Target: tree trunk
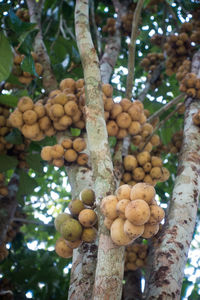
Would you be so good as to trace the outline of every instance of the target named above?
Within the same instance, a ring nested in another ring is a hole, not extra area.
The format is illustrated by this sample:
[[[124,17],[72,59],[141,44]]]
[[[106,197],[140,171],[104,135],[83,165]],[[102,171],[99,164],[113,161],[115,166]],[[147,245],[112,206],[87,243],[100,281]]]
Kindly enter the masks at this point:
[[[200,139],[200,129],[192,123],[192,115],[197,112],[200,108],[199,100],[190,98],[188,98],[186,102],[186,108],[184,126],[184,134],[181,152],[179,159],[179,164],[173,192],[166,223],[162,232],[157,241],[157,247],[155,247],[151,270],[149,278],[147,295],[146,299],[150,300],[157,299],[163,299],[167,300],[176,299],[180,299],[181,289],[184,273],[184,269],[187,259],[188,252],[192,238],[195,225],[197,212],[200,186],[200,155],[199,151]],[[200,69],[200,51],[193,58],[192,67],[192,71],[199,75]]]

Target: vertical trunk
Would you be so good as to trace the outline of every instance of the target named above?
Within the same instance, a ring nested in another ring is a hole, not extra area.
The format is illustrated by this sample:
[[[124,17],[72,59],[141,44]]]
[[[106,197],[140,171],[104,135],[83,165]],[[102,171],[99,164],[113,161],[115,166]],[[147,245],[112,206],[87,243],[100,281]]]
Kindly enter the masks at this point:
[[[157,247],[155,247],[151,270],[149,278],[147,295],[146,299],[150,300],[157,299],[180,299],[181,287],[184,274],[184,268],[187,260],[187,256],[193,233],[196,219],[198,204],[200,185],[200,156],[199,152],[200,136],[200,129],[193,124],[192,119],[192,115],[200,109],[200,105],[199,100],[188,98],[186,102],[186,108],[184,126],[184,135],[177,173],[177,175],[168,214],[167,220],[163,230],[157,241]],[[192,71],[199,75],[200,69],[200,51],[193,58],[192,67]]]
[[[84,75],[87,104],[85,109],[86,113],[86,127],[88,138],[88,142],[93,172],[94,183],[96,198],[97,211],[99,218],[99,238],[98,255],[93,298],[96,299],[121,299],[123,272],[124,260],[123,262],[124,252],[124,247],[116,247],[112,242],[108,231],[103,224],[103,218],[99,209],[102,197],[113,192],[115,188],[113,172],[113,167],[109,149],[107,132],[104,117],[102,94],[101,87],[101,79],[98,59],[88,30],[89,26],[88,21],[88,1],[83,1],[77,0],[76,5],[75,17],[76,31],[76,37],[84,71]]]
[[[44,0],[35,1],[33,0],[26,0],[29,11],[30,18],[30,22],[35,23],[37,24],[38,32],[35,38],[34,45],[34,50],[38,56],[38,59],[40,63],[43,67],[43,75],[42,73],[43,86],[47,93],[57,88],[57,82],[52,70],[50,61],[49,57],[47,53],[46,47],[43,41],[41,25],[41,16]]]

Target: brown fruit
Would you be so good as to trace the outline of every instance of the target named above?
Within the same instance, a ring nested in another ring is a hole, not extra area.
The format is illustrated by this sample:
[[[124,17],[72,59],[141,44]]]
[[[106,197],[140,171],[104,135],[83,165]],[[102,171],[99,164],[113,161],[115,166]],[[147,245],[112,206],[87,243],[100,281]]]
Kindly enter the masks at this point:
[[[149,152],[147,151],[142,151],[144,152],[140,152],[137,156],[137,159],[138,163],[142,166],[144,165],[151,160],[151,156]]]
[[[12,127],[21,128],[23,124],[23,114],[17,109],[15,109],[13,113],[12,112],[9,118],[10,124],[11,122]]]
[[[118,200],[119,201],[123,199],[130,199],[130,197],[131,187],[129,185],[125,184],[123,185],[121,185],[116,191],[116,196]]]
[[[121,128],[125,129],[130,127],[132,121],[130,116],[129,114],[125,112],[121,112],[121,113],[117,115],[116,120],[117,125]]]
[[[77,106],[76,102],[72,101],[68,101],[70,102],[67,102],[64,106],[65,113],[69,116],[72,116],[76,114],[78,110],[78,104]]]
[[[77,216],[79,215],[81,211],[85,209],[85,207],[82,201],[78,199],[75,199],[71,201],[70,202],[68,206],[68,207],[70,211],[73,216]]]
[[[75,151],[79,152],[83,151],[86,147],[86,143],[84,139],[82,138],[76,138],[73,142],[73,147]]]
[[[40,132],[39,124],[37,123],[35,123],[31,125],[24,124],[26,125],[23,125],[22,129],[22,133],[25,137],[29,139],[33,139],[36,138],[37,134],[38,136]]]
[[[139,225],[141,226],[135,225],[133,225],[129,220],[125,220],[124,227],[124,231],[127,236],[132,240],[136,239],[142,235],[144,231],[144,225]]]
[[[149,224],[154,225],[161,222],[164,218],[165,217],[165,213],[163,209],[160,206],[156,205],[150,205],[150,218],[148,222]]]
[[[114,103],[112,98],[105,98],[104,103],[104,110],[107,111],[111,111]]]
[[[108,219],[110,218],[105,217],[104,222],[105,227],[106,227],[109,231],[113,222],[113,219]]]
[[[150,141],[153,146],[159,146],[161,142],[160,139],[161,138],[157,135],[153,135]]]
[[[116,208],[116,209],[118,216],[122,218],[122,219],[126,219],[125,214],[125,209],[128,204],[130,201],[129,199],[122,199],[117,203]]]
[[[20,99],[17,106],[18,108],[21,112],[25,112],[27,110],[31,110],[35,107],[34,106],[32,99],[29,97],[25,96],[21,98]]]
[[[72,123],[72,118],[66,115],[65,115],[61,117],[58,122],[60,126],[64,128],[65,129],[67,129]]]
[[[64,166],[64,159],[62,158],[56,158],[58,159],[53,159],[52,163],[55,167],[62,168],[60,167]]]
[[[76,152],[76,151],[73,150],[73,149],[69,149],[65,151],[64,156],[65,160],[69,162],[73,162],[76,161],[76,160],[78,156]]]
[[[118,126],[115,121],[111,120],[109,122],[108,120],[107,127],[108,135],[111,136],[116,136],[118,132],[119,129]]]
[[[122,179],[124,183],[129,183],[127,182],[131,181],[132,177],[132,174],[129,172],[125,172],[123,175]]]
[[[162,159],[161,158],[156,156],[152,156],[151,159],[152,168],[153,167],[162,167],[163,163],[162,165]]]
[[[60,93],[56,94],[52,101],[53,104],[59,104],[63,106],[68,102],[68,100],[66,94],[62,92],[58,92]]]
[[[150,172],[150,177],[151,175],[152,179],[158,179],[162,178],[162,171],[160,167],[153,167]]]
[[[84,209],[79,213],[78,218],[79,222],[85,227],[92,227],[97,221],[97,216],[94,210],[90,209]]]
[[[143,170],[146,172],[144,173],[149,173],[152,167],[152,166],[150,162],[147,162],[147,164],[146,162],[144,166],[143,164]]]
[[[48,161],[52,160],[52,156],[51,152],[52,148],[51,146],[46,146],[42,148],[41,153],[41,158],[44,160]]]
[[[71,242],[66,240],[66,243],[68,246],[69,247],[72,249],[76,249],[77,248],[82,244],[82,240],[81,239],[73,242]]]
[[[121,105],[124,112],[127,112],[130,107],[131,107],[132,103],[129,99],[125,98],[124,98],[120,101],[120,105]]]
[[[53,159],[58,159],[63,157],[64,153],[64,149],[62,145],[58,144],[57,144],[53,146],[52,146],[51,150],[51,154]]]
[[[111,111],[111,117],[112,119],[116,119],[118,115],[122,112],[122,108],[120,104],[118,103],[114,103]]]
[[[137,169],[136,167],[133,171],[133,179],[136,181],[142,181],[143,180],[145,176],[145,172],[144,172],[143,168],[139,167]]]
[[[141,199],[148,203],[149,204],[151,204],[154,198],[156,193],[154,187],[152,185],[144,183],[138,183],[133,187],[132,187],[130,195],[130,199],[132,200]]]
[[[161,182],[163,182],[169,179],[170,175],[170,173],[167,168],[163,167],[161,169],[162,173],[162,177],[158,180]]]
[[[61,257],[64,258],[68,258],[72,257],[73,253],[73,249],[68,246],[66,240],[64,238],[60,237],[56,242],[55,248],[55,252]]]
[[[60,88],[62,91],[66,89],[70,89],[68,90],[71,91],[73,93],[74,93],[76,86],[76,82],[71,78],[65,78],[67,79],[63,79],[60,83]]]
[[[87,164],[88,162],[89,157],[88,156],[86,153],[82,153],[78,155],[77,162],[78,165],[83,166]]]
[[[125,213],[126,218],[134,225],[143,225],[148,222],[148,221],[150,217],[150,209],[148,205],[144,200],[138,199],[133,201],[132,201],[126,206]]]
[[[43,116],[43,117],[39,119],[38,123],[41,130],[45,131],[49,129],[51,125],[51,121],[49,117],[47,116]]]
[[[127,130],[125,129],[120,128],[116,137],[118,138],[116,139],[124,139],[128,134]]]
[[[137,166],[138,165],[137,162],[137,158],[136,160],[135,156],[131,155],[128,155],[124,157],[124,161],[123,162],[125,170],[130,171],[134,170]]]
[[[66,138],[68,139],[64,139],[62,142],[62,146],[66,149],[68,149],[72,148],[72,140],[70,138]]]
[[[45,129],[45,135],[50,137],[51,136],[55,135],[56,131],[55,130],[51,125],[46,131]]]
[[[64,114],[64,109],[62,105],[60,104],[53,104],[51,107],[51,111],[53,115],[55,118],[59,118],[63,116]]]
[[[111,238],[114,243],[119,246],[122,246],[130,244],[132,241],[132,239],[131,239],[125,234],[124,229],[124,225],[125,221],[121,218],[117,217],[113,222],[111,226],[110,231]]]
[[[36,112],[38,118],[40,118],[44,117],[46,112],[45,111],[45,107],[40,103],[35,103],[34,106],[33,110]]]
[[[95,241],[97,234],[97,230],[93,227],[89,228],[84,228],[82,233],[81,240],[84,242],[90,243],[94,241]]]
[[[107,97],[112,97],[113,91],[113,87],[109,84],[102,84],[102,91],[106,96]]]
[[[43,67],[40,63],[36,62],[35,64],[35,68],[36,72],[38,75],[38,76],[42,76],[41,75],[43,71]]]
[[[116,206],[118,202],[117,197],[113,195],[109,195],[109,196],[104,197],[101,202],[100,208],[104,216],[108,218],[113,220],[113,219],[117,218]]]
[[[132,121],[128,129],[129,134],[134,135],[138,135],[141,131],[141,126],[139,122],[137,121]]]
[[[34,124],[37,120],[37,115],[35,111],[33,110],[26,110],[23,114],[23,119],[26,124],[30,125]]]

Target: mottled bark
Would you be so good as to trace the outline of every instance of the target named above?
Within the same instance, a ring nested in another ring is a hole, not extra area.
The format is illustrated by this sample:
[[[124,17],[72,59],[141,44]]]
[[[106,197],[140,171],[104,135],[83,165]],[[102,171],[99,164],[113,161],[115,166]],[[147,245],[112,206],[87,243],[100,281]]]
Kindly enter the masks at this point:
[[[184,133],[182,146],[177,173],[177,175],[167,218],[166,223],[163,230],[158,238],[154,253],[151,270],[149,277],[147,295],[146,299],[150,300],[157,299],[163,299],[167,300],[176,299],[180,299],[182,281],[184,274],[184,269],[187,259],[189,247],[191,242],[196,220],[200,187],[200,154],[199,150],[200,140],[200,131],[199,127],[195,126],[192,121],[192,115],[200,109],[200,105],[199,100],[190,98],[186,99],[186,108],[184,124]],[[200,65],[200,51],[194,57],[192,64],[192,71],[199,75]]]
[[[142,274],[140,269],[139,269],[135,271],[129,271],[125,272],[124,277],[125,282],[123,286],[123,289],[122,300],[142,300],[141,281],[141,276]]]
[[[8,195],[4,197],[0,196],[1,209],[0,212],[0,246],[5,240],[5,239],[8,227],[10,224],[13,218],[17,207],[17,203],[16,194],[18,190],[19,181],[19,177],[18,175],[14,173],[8,185]]]
[[[43,41],[42,31],[41,26],[41,16],[44,0],[39,0],[38,2],[34,0],[26,0],[29,11],[30,18],[30,22],[38,24],[35,26],[38,30],[38,32],[35,38],[34,45],[34,50],[38,56],[38,60],[40,64],[42,64],[43,68],[43,72],[42,76],[43,86],[47,94],[51,91],[57,88],[58,85],[55,77],[52,70],[50,61],[49,57],[47,53],[46,47]]]
[[[86,106],[85,110],[86,116],[86,127],[91,160],[96,198],[96,203],[99,222],[99,238],[98,255],[96,272],[94,289],[93,294],[93,299],[107,299],[114,300],[121,299],[123,273],[124,261],[124,247],[116,247],[111,240],[109,232],[103,225],[103,217],[100,212],[100,204],[102,197],[113,192],[115,188],[112,162],[109,149],[107,132],[104,117],[104,113],[101,86],[101,79],[98,58],[92,42],[89,30],[88,17],[88,1],[83,1],[77,0],[75,14],[76,36],[84,72],[85,87],[86,93]]]
[[[136,41],[138,34],[138,25],[141,13],[144,0],[139,0],[137,4],[136,8],[134,12],[132,24],[131,39],[129,46],[128,66],[128,74],[126,84],[126,97],[129,99],[133,98],[132,97],[132,93],[134,78],[135,58],[136,45]]]

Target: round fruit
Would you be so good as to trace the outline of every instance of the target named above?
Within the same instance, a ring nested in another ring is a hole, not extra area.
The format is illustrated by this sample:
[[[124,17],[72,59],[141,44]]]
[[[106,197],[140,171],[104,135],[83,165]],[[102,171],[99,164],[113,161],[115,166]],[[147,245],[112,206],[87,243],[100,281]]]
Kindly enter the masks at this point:
[[[97,220],[97,216],[94,210],[90,209],[83,209],[79,214],[78,219],[81,224],[85,227],[91,227],[95,224]]]
[[[80,194],[80,198],[85,205],[92,206],[94,204],[95,200],[95,194],[93,190],[91,189],[85,189],[83,190],[82,190]]]
[[[121,185],[116,191],[116,196],[118,200],[126,199],[130,199],[131,186],[127,184],[123,184],[125,185]]]
[[[131,200],[142,199],[148,203],[149,204],[151,204],[155,196],[155,190],[153,186],[149,184],[145,183],[138,183],[131,189],[130,198]]]
[[[130,244],[132,241],[132,239],[131,239],[125,234],[124,229],[124,225],[125,221],[122,218],[118,217],[113,222],[110,229],[111,238],[114,243],[119,246],[122,246]]]
[[[125,235],[126,233],[128,237],[133,240],[134,239],[136,239],[142,235],[144,231],[144,225],[133,225],[129,220],[125,220],[124,227],[124,229]]]
[[[60,232],[60,230],[62,223],[63,223],[70,218],[71,218],[71,215],[67,213],[61,213],[55,218],[54,223],[55,227],[58,232]]]
[[[73,253],[73,249],[68,246],[66,240],[64,238],[60,237],[56,242],[55,249],[56,253],[61,257],[64,258],[68,258],[72,257]]]
[[[109,195],[109,196],[104,197],[101,203],[101,207],[100,205],[101,210],[105,217],[106,217],[113,220],[113,219],[117,218],[116,206],[118,202],[117,197],[113,195]]]
[[[132,201],[126,206],[125,213],[126,218],[134,225],[142,225],[148,222],[148,221],[150,217],[150,209],[148,205],[144,200],[138,199],[133,201]]]
[[[75,199],[71,201],[70,202],[68,206],[68,207],[70,211],[73,216],[78,216],[81,211],[85,208],[83,203],[82,201],[78,199]]]
[[[63,238],[69,241],[75,241],[80,240],[82,232],[82,227],[80,223],[76,220],[72,218],[68,218],[67,220],[63,222],[60,228],[60,232]]]

